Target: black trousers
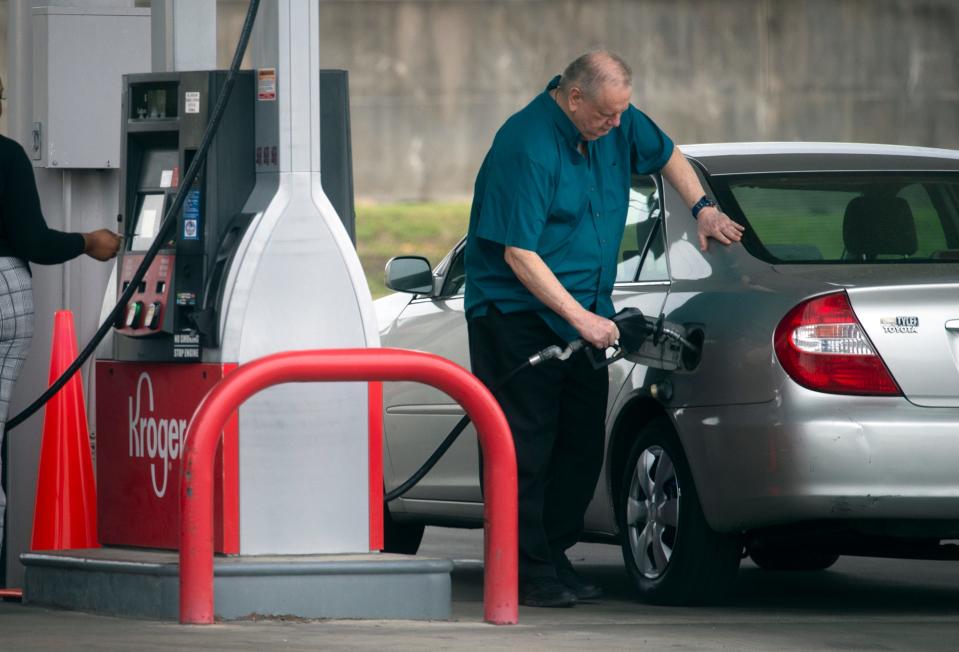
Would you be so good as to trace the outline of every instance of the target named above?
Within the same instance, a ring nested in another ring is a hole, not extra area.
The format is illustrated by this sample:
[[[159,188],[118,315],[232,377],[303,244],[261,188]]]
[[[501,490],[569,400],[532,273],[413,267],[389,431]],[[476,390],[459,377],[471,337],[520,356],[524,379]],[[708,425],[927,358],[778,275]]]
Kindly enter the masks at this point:
[[[521,372],[502,388],[493,391],[511,427],[517,456],[519,525],[519,577],[554,576],[557,566],[568,564],[564,551],[577,542],[582,532],[584,514],[593,494],[603,459],[608,377],[606,369],[594,370],[584,354],[578,353],[565,362],[552,360]],[[473,319],[468,323],[472,372],[491,389],[512,370],[538,351],[552,344],[565,346],[565,342],[554,333],[535,312],[503,313],[491,307],[487,315]]]

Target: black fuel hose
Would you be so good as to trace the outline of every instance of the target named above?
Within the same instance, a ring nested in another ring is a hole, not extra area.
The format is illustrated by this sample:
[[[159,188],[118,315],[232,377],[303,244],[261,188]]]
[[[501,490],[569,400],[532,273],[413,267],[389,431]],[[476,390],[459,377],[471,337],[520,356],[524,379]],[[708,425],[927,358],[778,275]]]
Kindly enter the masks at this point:
[[[429,472],[452,445],[465,428],[471,421],[470,415],[464,415],[423,465],[402,484],[384,495],[385,502],[389,502],[402,495],[414,486]],[[536,353],[508,373],[491,387],[491,391],[496,391],[512,380],[516,375],[526,369],[537,365],[548,360],[557,359],[565,361],[574,353],[585,347],[585,343],[582,339],[571,342],[565,349],[553,345]]]
[[[30,417],[55,395],[69,380],[94,352],[100,343],[117,321],[158,252],[162,248],[176,223],[176,217],[182,207],[188,190],[193,183],[206,158],[210,146],[215,135],[235,83],[235,77],[245,53],[259,5],[259,0],[251,0],[237,46],[223,87],[217,98],[211,117],[203,134],[201,143],[182,180],[172,203],[159,227],[157,235],[127,287],[121,295],[113,309],[78,356],[55,382],[45,392],[26,408],[7,421],[5,429],[8,432]]]

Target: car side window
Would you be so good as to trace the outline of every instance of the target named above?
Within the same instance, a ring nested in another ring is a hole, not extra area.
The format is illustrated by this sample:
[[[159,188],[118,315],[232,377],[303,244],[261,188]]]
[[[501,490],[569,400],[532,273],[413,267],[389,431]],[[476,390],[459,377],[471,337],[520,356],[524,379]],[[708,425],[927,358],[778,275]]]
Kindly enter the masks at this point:
[[[665,252],[664,231],[661,225],[662,212],[660,195],[653,176],[635,176],[630,191],[626,225],[618,256],[616,283],[627,282],[669,280]]]
[[[464,293],[466,280],[465,267],[465,246],[460,246],[458,250],[454,253],[448,269],[446,273],[443,288],[441,294],[445,297],[460,295]]]

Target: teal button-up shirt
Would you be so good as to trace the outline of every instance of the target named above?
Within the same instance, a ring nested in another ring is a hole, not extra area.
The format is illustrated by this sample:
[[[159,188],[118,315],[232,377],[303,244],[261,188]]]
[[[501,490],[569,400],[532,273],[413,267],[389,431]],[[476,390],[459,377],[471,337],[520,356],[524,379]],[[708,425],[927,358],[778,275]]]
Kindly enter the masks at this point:
[[[530,104],[509,118],[497,133],[476,179],[465,256],[466,278],[465,301],[467,320],[484,315],[491,304],[504,313],[526,310],[537,311],[558,335],[568,342],[579,337],[575,329],[531,294],[504,261],[505,245],[537,252],[561,283],[582,306],[608,318],[613,314],[611,295],[615,279],[618,252],[626,221],[631,174],[648,174],[661,170],[672,154],[673,142],[653,121],[632,105],[622,114],[619,126],[597,140],[586,142],[588,155],[584,156],[577,150],[582,135],[548,92],[558,85],[558,75]]]

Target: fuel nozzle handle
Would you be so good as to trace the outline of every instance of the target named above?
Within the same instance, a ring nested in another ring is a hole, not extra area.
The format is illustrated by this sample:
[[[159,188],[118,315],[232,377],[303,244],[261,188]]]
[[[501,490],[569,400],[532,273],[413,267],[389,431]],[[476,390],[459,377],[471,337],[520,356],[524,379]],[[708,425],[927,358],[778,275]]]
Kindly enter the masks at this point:
[[[639,352],[648,340],[655,344],[660,344],[664,338],[673,339],[692,349],[697,349],[679,331],[666,322],[662,315],[658,318],[647,317],[639,308],[629,307],[618,311],[611,319],[616,324],[619,331],[619,339],[616,345],[611,347],[612,353],[607,355],[608,349],[601,349],[594,347],[582,338],[571,341],[565,349],[555,345],[546,348],[536,353],[528,359],[528,366],[535,366],[553,358],[564,362],[579,350],[584,350],[593,367],[597,369],[607,367],[615,362],[632,354]]]
[[[593,367],[599,369],[610,365],[632,352],[639,350],[645,340],[657,330],[656,321],[646,317],[639,308],[627,307],[616,313],[611,319],[616,324],[619,331],[619,339],[616,345],[612,347],[613,351],[611,355],[606,354],[607,349],[600,349],[584,344],[587,355]]]

